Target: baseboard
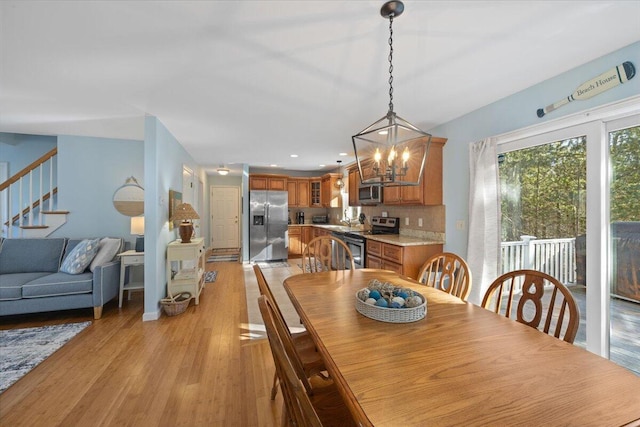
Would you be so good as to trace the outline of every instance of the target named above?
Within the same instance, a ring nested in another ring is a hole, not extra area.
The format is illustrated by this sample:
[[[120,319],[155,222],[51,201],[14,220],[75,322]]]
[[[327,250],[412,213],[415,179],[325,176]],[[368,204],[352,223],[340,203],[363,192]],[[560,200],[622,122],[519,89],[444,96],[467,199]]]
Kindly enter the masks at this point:
[[[143,313],[143,321],[154,321],[159,319],[161,315],[161,312],[159,308],[157,311],[153,312],[147,312]]]

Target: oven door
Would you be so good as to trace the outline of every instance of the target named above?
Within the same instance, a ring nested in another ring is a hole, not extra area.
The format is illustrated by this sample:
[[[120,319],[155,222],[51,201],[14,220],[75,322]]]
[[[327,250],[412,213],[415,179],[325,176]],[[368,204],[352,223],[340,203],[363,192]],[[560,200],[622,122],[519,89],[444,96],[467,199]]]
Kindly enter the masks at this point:
[[[366,259],[365,252],[365,247],[366,247],[364,239],[353,238],[346,236],[343,239],[343,240],[350,250],[353,256],[354,263],[356,269],[364,268]]]

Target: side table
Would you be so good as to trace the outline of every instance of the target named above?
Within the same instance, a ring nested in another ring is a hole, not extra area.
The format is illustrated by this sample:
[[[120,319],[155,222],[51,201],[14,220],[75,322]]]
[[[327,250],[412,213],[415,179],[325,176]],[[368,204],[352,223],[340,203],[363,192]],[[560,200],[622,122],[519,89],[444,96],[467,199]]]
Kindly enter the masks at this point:
[[[137,252],[134,250],[129,250],[118,254],[121,260],[120,284],[119,295],[119,307],[122,308],[123,295],[124,291],[129,291],[129,298],[131,293],[130,291],[135,290],[144,289],[144,282],[132,282],[130,274],[129,281],[125,284],[125,278],[126,268],[130,266],[144,265],[144,252]]]

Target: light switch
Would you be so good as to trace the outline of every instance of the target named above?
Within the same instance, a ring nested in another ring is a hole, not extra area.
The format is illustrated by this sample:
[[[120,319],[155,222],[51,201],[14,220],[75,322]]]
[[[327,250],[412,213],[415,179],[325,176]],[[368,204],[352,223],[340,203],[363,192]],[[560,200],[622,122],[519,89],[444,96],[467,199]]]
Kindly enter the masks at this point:
[[[418,226],[421,227],[423,226],[423,220],[424,219],[420,218],[418,220]]]
[[[407,225],[408,227],[409,223],[409,217],[405,217],[405,225]]]

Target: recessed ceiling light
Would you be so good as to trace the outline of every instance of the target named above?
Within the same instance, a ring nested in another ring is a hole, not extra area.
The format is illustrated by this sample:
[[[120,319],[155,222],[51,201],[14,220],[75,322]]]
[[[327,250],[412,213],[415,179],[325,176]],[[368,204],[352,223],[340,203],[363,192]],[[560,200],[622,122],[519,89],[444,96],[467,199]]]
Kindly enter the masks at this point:
[[[274,167],[278,167],[278,165],[276,164],[272,164],[269,166]]]
[[[320,164],[319,167],[322,167],[320,168],[327,166],[324,164]]]
[[[299,157],[298,156],[297,154],[291,154],[290,157],[295,158]]]
[[[339,152],[339,156],[346,156],[349,154],[345,152],[341,152],[340,154]]]

